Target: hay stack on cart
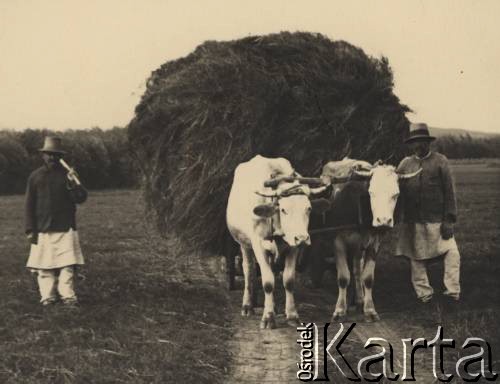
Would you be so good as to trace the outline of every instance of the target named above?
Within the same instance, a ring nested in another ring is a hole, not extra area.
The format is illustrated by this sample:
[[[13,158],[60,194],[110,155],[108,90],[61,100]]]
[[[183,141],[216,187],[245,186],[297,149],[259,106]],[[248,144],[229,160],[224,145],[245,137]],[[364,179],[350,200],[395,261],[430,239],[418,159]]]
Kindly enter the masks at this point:
[[[233,243],[227,240],[225,209],[235,167],[257,154],[270,157],[282,156],[290,160],[298,172],[308,176],[318,176],[325,162],[349,156],[370,161],[391,158],[394,162],[400,158],[401,143],[409,125],[405,115],[408,110],[393,92],[393,75],[387,59],[370,57],[360,49],[344,41],[333,41],[320,34],[283,32],[278,34],[250,37],[226,42],[206,41],[184,58],[167,62],[151,74],[144,94],[128,127],[131,149],[142,172],[144,193],[147,206],[154,215],[158,229],[163,234],[173,234],[181,240],[185,249],[221,254],[232,252],[225,248]]]

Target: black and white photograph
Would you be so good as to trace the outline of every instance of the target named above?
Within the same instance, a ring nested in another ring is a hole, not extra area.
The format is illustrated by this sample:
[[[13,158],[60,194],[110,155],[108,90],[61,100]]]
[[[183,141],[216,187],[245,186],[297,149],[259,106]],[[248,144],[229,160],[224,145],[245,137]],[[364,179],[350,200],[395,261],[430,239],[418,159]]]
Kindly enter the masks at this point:
[[[218,384],[327,382],[338,383],[398,382],[433,383],[500,382],[500,2],[495,0],[382,0],[378,1],[302,0],[144,0],[34,1],[0,0],[0,384],[142,384],[197,383]]]

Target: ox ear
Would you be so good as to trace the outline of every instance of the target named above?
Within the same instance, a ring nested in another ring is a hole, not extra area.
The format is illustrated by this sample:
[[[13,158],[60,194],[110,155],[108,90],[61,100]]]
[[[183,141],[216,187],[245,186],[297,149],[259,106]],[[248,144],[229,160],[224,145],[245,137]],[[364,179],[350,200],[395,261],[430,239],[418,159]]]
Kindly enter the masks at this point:
[[[331,204],[329,200],[324,198],[317,198],[319,199],[315,199],[311,200],[311,204],[312,210],[315,214],[320,214],[324,212],[329,210],[331,208]]]
[[[261,204],[256,206],[253,210],[254,214],[260,217],[268,218],[272,216],[276,211],[276,205],[269,203],[271,204]]]

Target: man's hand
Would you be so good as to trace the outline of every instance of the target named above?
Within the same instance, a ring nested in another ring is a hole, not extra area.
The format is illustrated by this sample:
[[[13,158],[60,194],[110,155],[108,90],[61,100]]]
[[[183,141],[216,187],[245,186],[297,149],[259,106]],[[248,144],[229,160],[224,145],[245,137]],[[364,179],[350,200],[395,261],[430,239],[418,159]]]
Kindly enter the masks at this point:
[[[70,169],[72,170],[68,171],[67,176],[68,180],[70,181],[72,186],[78,185],[77,184],[76,180],[78,179],[78,175],[74,169]]]
[[[441,235],[444,240],[447,240],[453,237],[454,233],[453,226],[453,224],[449,222],[443,222],[441,225],[440,229]]]
[[[30,244],[37,244],[37,235],[31,232],[26,234],[27,238],[27,239]]]
[[[74,189],[80,185],[78,177],[78,175],[75,170],[71,168],[66,175],[67,177],[67,188],[71,190],[72,189]]]

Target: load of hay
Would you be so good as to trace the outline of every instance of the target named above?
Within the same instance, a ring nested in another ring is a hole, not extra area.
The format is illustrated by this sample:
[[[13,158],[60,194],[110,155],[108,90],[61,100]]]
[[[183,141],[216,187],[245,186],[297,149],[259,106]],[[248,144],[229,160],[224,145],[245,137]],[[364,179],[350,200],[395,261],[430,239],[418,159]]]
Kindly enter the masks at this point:
[[[235,167],[257,154],[270,157],[282,156],[290,160],[297,171],[308,176],[317,176],[326,162],[347,156],[370,161],[390,158],[394,161],[400,158],[401,144],[409,125],[404,113],[410,110],[393,94],[393,75],[387,59],[369,57],[360,49],[344,41],[332,41],[319,34],[285,32],[224,42],[207,41],[186,57],[165,63],[150,76],[145,93],[135,111],[135,116],[128,128],[131,150],[142,173],[145,199],[161,233],[176,235],[187,248],[222,254],[226,236],[225,209]]]

